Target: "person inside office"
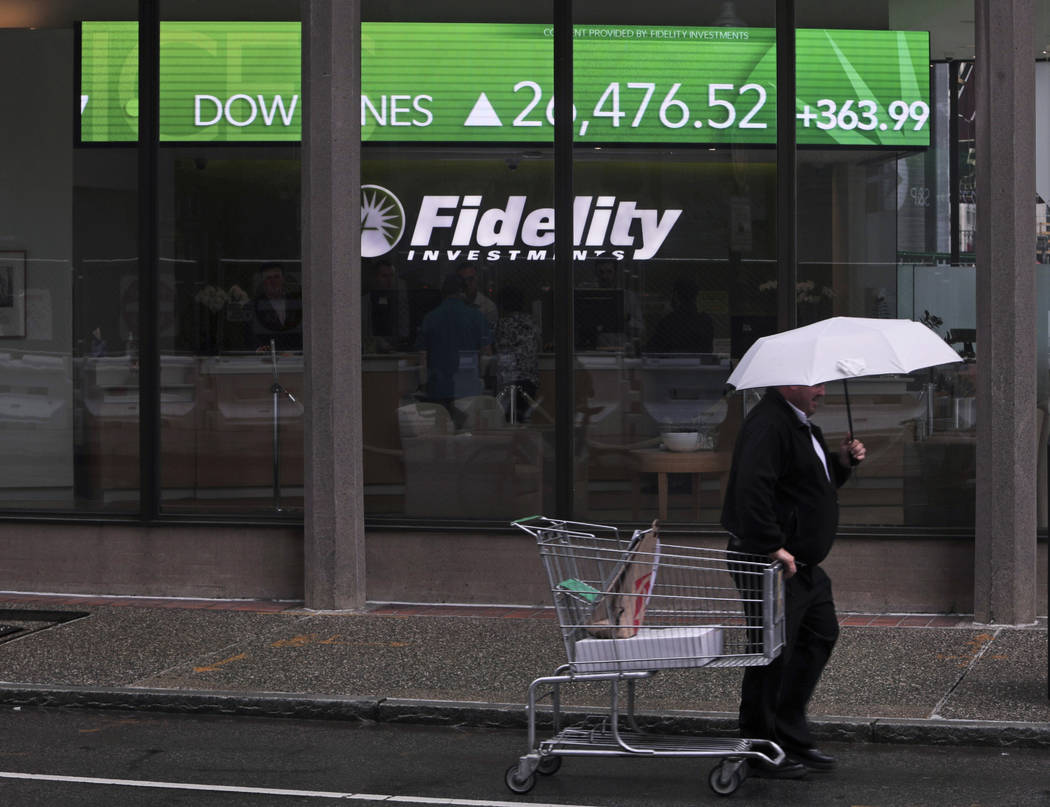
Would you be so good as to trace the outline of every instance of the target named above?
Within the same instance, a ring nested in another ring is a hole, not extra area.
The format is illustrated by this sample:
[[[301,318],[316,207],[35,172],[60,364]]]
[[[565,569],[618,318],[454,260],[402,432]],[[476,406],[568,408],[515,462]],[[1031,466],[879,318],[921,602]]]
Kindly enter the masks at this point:
[[[260,289],[252,301],[249,340],[256,350],[269,350],[272,342],[279,351],[301,351],[303,343],[302,330],[302,303],[300,295],[295,291],[281,264],[271,261],[260,268],[261,280]]]
[[[456,399],[482,394],[481,357],[492,353],[492,334],[484,315],[466,302],[464,282],[458,274],[448,274],[441,285],[442,302],[423,317],[417,344],[418,349],[425,351],[426,369],[426,400],[440,404],[448,411],[456,428],[462,428],[466,418],[466,414],[455,406]]]

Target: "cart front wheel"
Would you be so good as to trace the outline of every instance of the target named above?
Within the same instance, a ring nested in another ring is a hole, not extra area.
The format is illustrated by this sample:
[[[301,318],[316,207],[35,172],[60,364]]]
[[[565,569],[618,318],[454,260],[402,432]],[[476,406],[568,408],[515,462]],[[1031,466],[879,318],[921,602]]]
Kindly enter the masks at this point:
[[[709,786],[714,793],[723,796],[732,795],[741,785],[743,778],[738,765],[723,762],[713,768],[709,776]]]
[[[560,768],[562,764],[562,756],[553,755],[541,757],[537,768],[537,772],[543,775],[547,776],[555,774]]]
[[[515,763],[507,769],[505,776],[505,782],[508,789],[517,794],[525,794],[532,790],[536,782],[536,778],[535,774],[531,774],[523,779],[519,775],[519,764]]]

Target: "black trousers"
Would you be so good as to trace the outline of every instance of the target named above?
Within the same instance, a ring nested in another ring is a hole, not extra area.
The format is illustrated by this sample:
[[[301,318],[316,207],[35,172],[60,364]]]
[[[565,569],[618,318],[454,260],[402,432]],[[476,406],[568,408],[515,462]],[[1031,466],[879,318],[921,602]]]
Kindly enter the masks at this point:
[[[806,718],[807,706],[840,633],[833,600],[830,577],[818,566],[800,566],[796,574],[785,582],[785,647],[771,665],[747,667],[743,677],[739,715],[740,730],[743,737],[773,740],[786,749],[806,749],[814,746]]]

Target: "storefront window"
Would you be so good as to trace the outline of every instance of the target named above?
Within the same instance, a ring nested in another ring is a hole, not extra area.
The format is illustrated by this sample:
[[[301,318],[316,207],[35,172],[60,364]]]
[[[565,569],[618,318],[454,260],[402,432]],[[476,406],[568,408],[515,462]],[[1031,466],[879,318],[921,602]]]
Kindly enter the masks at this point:
[[[953,174],[962,188],[963,176],[952,171],[952,154],[972,154],[972,116],[951,117],[962,88],[951,79],[959,65],[936,61],[947,45],[918,11],[897,14],[878,32],[900,56],[894,69],[876,72],[867,61],[854,65],[865,95],[799,98],[813,108],[815,126],[827,115],[869,144],[843,143],[799,151],[798,208],[799,265],[796,304],[799,325],[836,315],[905,318],[923,322],[959,350],[966,363],[926,369],[909,375],[862,378],[848,383],[854,431],[867,447],[868,459],[840,495],[842,526],[972,527],[974,520],[975,451],[976,311],[974,266],[959,264],[959,254],[972,253],[972,217],[964,213],[952,231]],[[798,30],[835,28],[838,38],[864,37],[867,24],[813,3],[799,8]],[[829,383],[826,399],[816,418],[830,441],[840,441],[849,430],[843,384]],[[869,54],[879,47],[880,39],[870,39]]]
[[[580,242],[574,257],[576,516],[603,523],[659,519],[665,522],[718,522],[722,489],[745,396],[723,394],[732,364],[759,335],[776,332],[776,41],[775,4],[702,2],[683,10],[659,3],[611,16],[605,3],[577,2],[575,6],[575,93],[578,109],[575,137],[574,177]]]
[[[505,520],[550,510],[554,495],[555,412],[553,307],[554,239],[552,128],[549,107],[552,96],[553,54],[549,3],[494,17],[491,5],[447,3],[406,20],[387,4],[364,3],[362,31],[362,262],[364,489],[366,513],[373,518]]]
[[[171,0],[161,5],[160,107],[158,177],[158,253],[161,512],[278,515],[303,512],[303,320],[300,210],[301,64],[299,4],[291,0],[252,6],[247,16],[242,3],[200,4]]]
[[[127,146],[93,149],[77,115],[94,109],[98,94],[86,84],[75,88],[75,77],[105,63],[135,82],[137,63],[116,62],[103,41],[89,51],[80,48],[80,22],[96,13],[134,21],[137,3],[79,3],[74,17],[67,3],[7,3],[0,12],[0,95],[9,120],[0,133],[0,382],[0,424],[5,448],[0,464],[0,507],[16,510],[132,512],[138,510],[139,420],[135,334],[137,330],[138,226],[137,128],[126,127]],[[122,91],[115,81],[107,90]]]
[[[161,198],[172,205],[162,210],[160,251],[161,455],[162,508],[168,512],[301,512],[303,475],[303,320],[299,217],[300,195],[298,147],[257,146],[249,147],[165,147],[161,153]]]

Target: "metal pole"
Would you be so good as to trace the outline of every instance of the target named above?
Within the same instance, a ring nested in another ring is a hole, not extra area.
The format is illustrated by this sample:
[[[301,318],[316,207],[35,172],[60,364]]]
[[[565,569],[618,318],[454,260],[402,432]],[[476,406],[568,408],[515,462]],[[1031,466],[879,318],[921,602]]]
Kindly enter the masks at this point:
[[[796,58],[795,33],[796,17],[794,0],[777,0],[776,9],[777,91],[777,208],[776,225],[778,294],[777,299],[778,331],[789,330],[797,326],[797,310],[795,292],[797,280],[797,160],[796,147],[797,139],[795,62]]]
[[[554,328],[556,357],[555,378],[556,397],[555,512],[562,517],[571,517],[574,508],[575,460],[575,411],[573,309],[573,155],[572,109],[573,91],[573,44],[572,39],[573,0],[554,0],[554,149],[555,227]]]
[[[270,338],[270,349],[274,379],[271,389],[273,400],[272,438],[273,484],[273,502],[275,512],[281,512],[279,470],[279,397],[282,391],[278,378],[276,343],[275,338]]]

